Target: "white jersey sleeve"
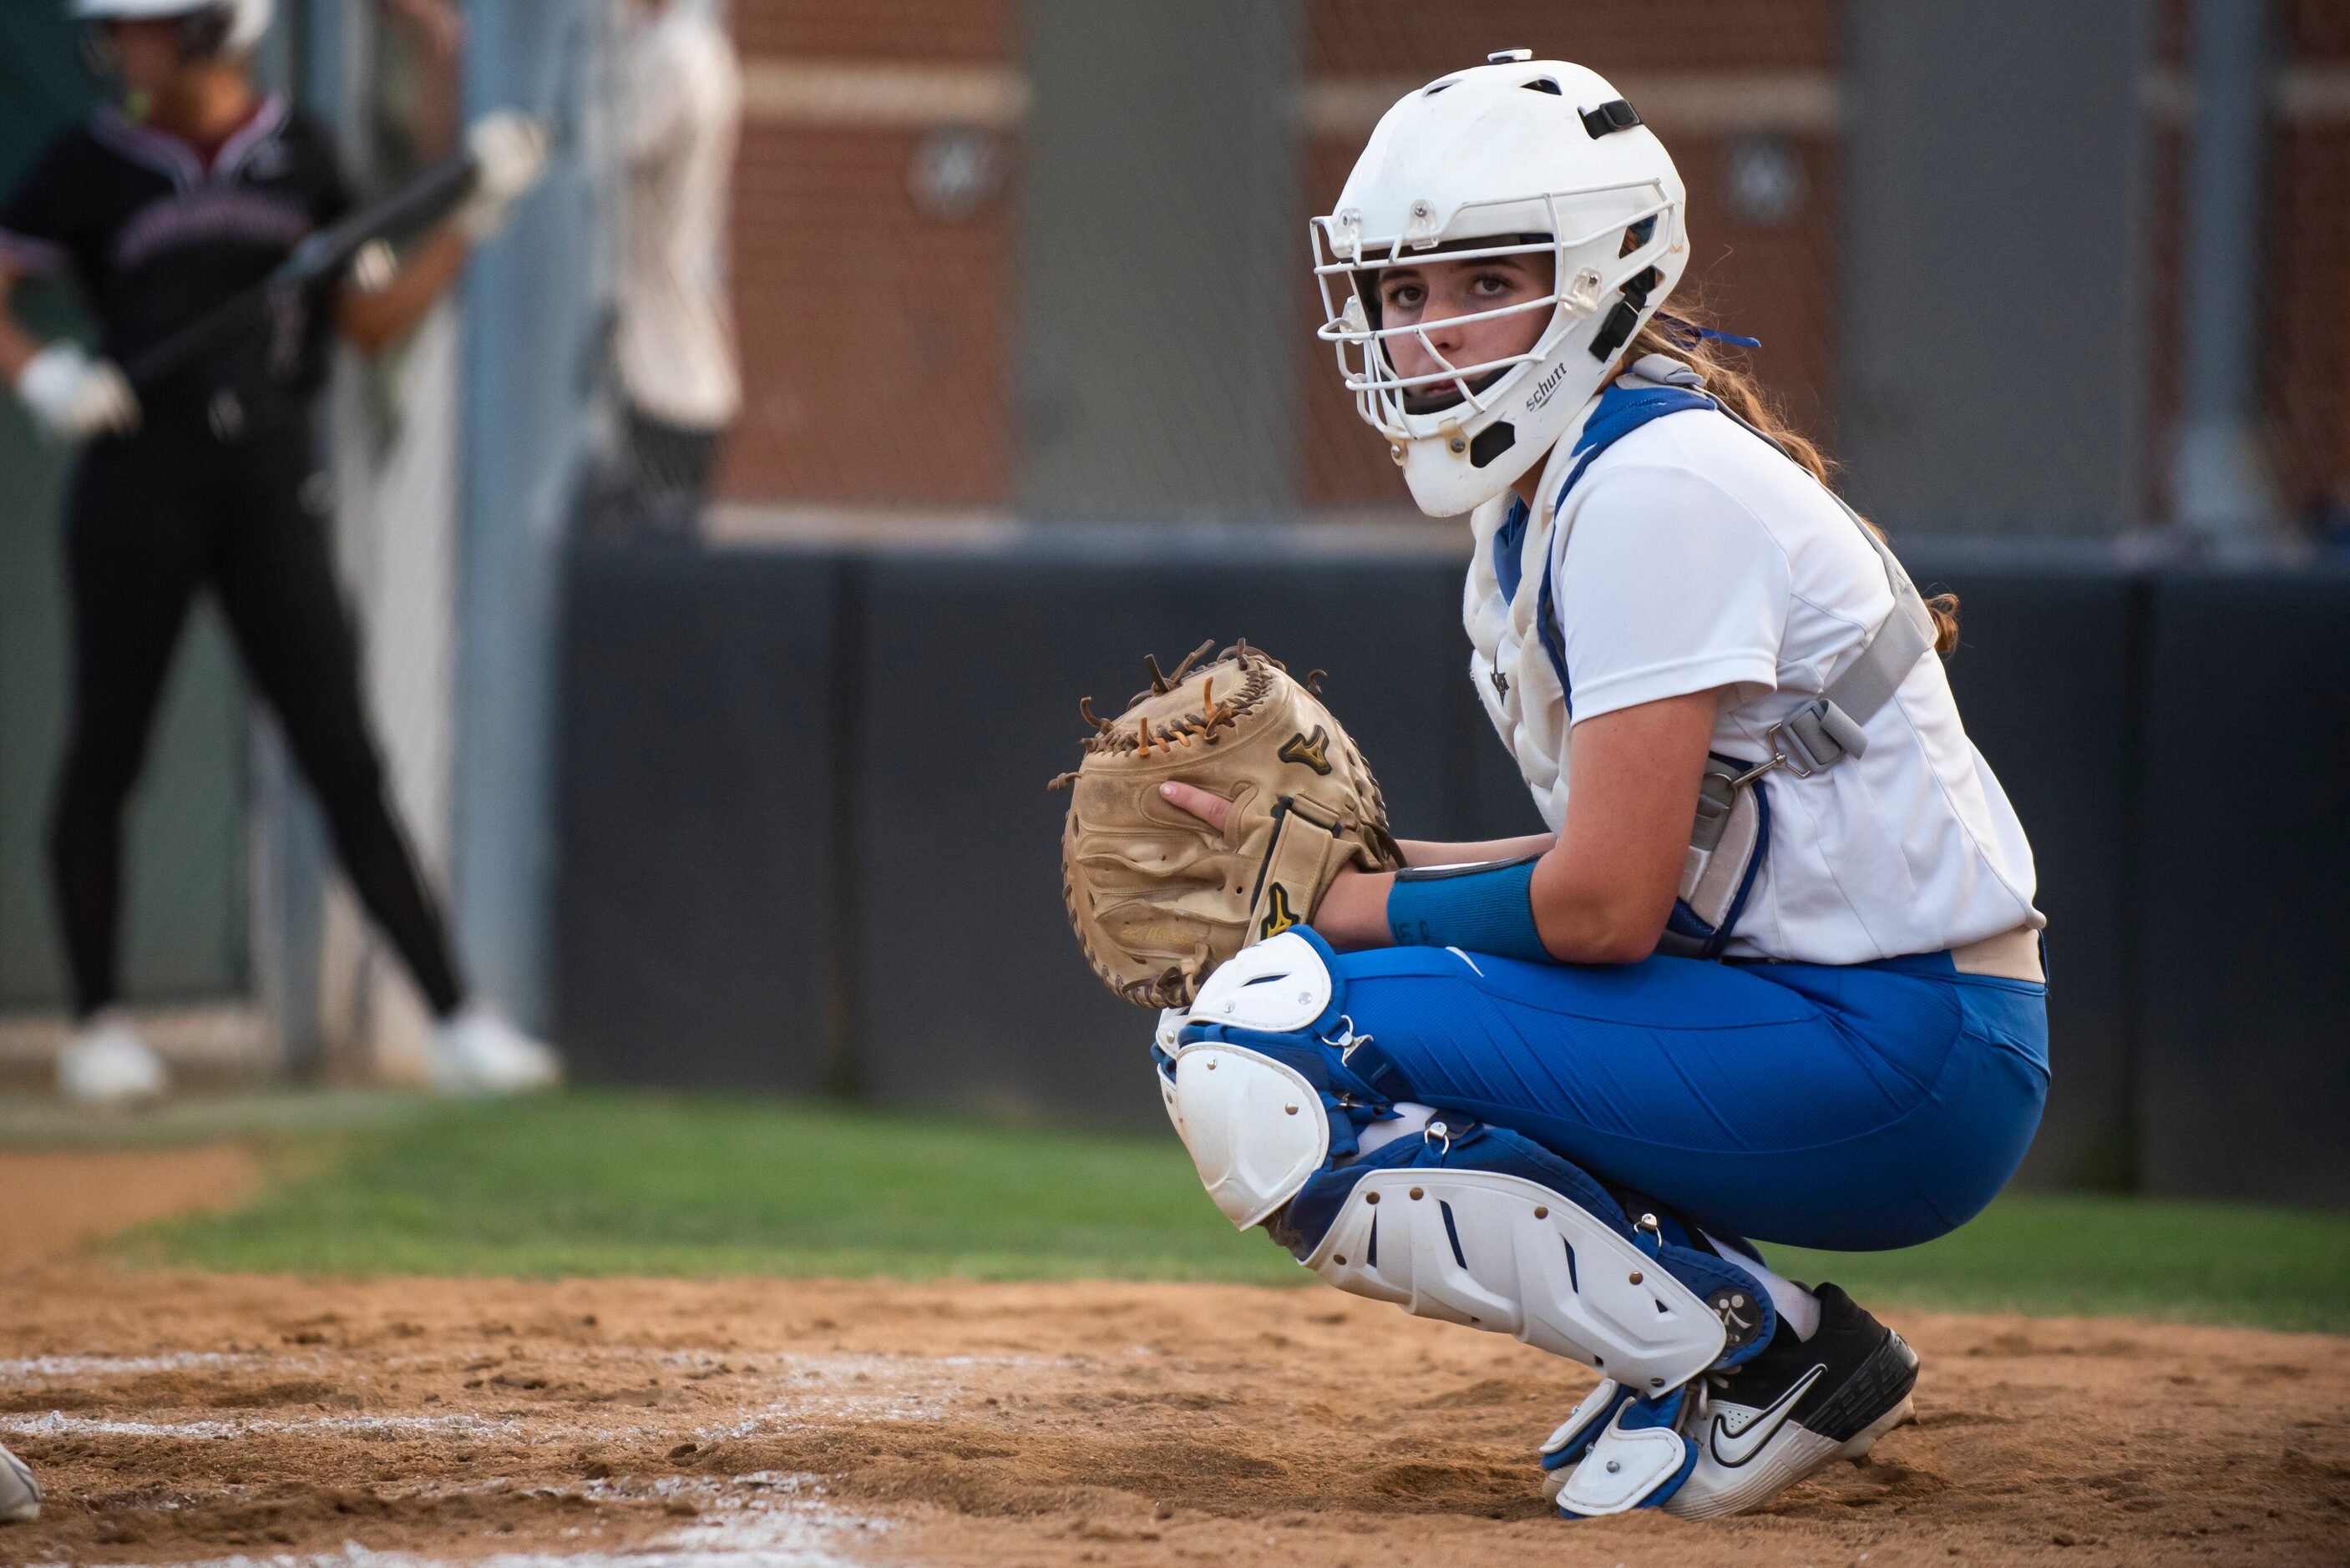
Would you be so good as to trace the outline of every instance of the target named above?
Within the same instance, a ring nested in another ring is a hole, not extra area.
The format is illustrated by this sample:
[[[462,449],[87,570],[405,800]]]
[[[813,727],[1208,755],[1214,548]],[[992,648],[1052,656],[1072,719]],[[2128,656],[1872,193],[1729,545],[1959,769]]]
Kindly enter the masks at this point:
[[[1780,544],[1742,502],[1705,475],[1681,467],[1613,466],[1587,476],[1575,523],[1553,566],[1555,602],[1566,655],[1570,711],[1575,722],[1641,704],[1716,688],[1736,687],[1741,701],[1775,690],[1791,593],[1789,562]]]

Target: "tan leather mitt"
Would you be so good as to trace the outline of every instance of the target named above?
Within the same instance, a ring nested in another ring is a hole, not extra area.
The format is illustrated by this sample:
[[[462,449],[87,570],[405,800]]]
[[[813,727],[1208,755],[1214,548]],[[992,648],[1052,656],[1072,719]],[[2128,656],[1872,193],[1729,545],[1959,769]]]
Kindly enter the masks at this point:
[[[1147,659],[1152,682],[1117,720],[1097,719],[1086,698],[1079,711],[1096,728],[1078,769],[1051,782],[1073,793],[1063,841],[1064,899],[1092,968],[1118,995],[1141,1007],[1187,1007],[1212,970],[1247,945],[1310,919],[1325,891],[1346,866],[1374,872],[1401,865],[1378,784],[1351,739],[1308,687],[1274,659],[1241,641],[1206,666],[1192,667],[1214,644],[1204,644],[1168,675]],[[1158,786],[1171,780],[1189,783],[1235,803],[1222,835],[1162,798]]]

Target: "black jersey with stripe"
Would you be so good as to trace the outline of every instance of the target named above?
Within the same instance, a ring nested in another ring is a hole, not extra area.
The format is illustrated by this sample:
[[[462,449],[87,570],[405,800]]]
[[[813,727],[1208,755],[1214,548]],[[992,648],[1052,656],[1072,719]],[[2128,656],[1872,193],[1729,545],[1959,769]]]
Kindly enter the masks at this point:
[[[100,352],[122,363],[263,281],[305,237],[343,217],[351,204],[326,131],[274,96],[207,162],[194,147],[105,106],[55,139],[0,207],[0,259],[21,275],[69,276],[99,326]],[[271,385],[305,398],[323,380],[330,314],[317,296],[287,302],[265,326],[159,391],[202,396],[221,385]]]

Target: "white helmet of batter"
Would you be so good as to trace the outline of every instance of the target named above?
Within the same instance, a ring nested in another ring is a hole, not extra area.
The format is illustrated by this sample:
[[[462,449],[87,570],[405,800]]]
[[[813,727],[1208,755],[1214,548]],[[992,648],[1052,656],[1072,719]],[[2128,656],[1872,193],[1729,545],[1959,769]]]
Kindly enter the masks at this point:
[[[1684,186],[1665,148],[1609,82],[1586,67],[1512,50],[1435,81],[1399,100],[1379,121],[1331,213],[1309,224],[1326,320],[1317,335],[1332,344],[1361,417],[1388,438],[1417,504],[1431,516],[1458,515],[1501,493],[1548,451],[1609,373],[1622,348],[1679,281],[1688,259]],[[1420,347],[1442,369],[1406,378],[1397,372],[1387,344],[1420,327],[1381,326],[1377,275],[1386,267],[1544,251],[1554,258],[1553,293],[1471,317],[1546,311],[1549,320],[1530,350],[1503,359],[1453,366],[1421,336]]]
[[[105,21],[181,18],[186,23],[185,48],[192,56],[234,55],[248,52],[259,43],[272,21],[274,0],[71,0],[69,14],[73,20],[101,23]]]

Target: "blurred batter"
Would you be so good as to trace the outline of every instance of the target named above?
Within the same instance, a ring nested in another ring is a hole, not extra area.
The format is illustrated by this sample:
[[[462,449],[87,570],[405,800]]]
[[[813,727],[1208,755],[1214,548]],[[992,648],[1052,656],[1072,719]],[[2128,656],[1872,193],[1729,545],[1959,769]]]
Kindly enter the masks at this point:
[[[57,441],[82,444],[68,499],[65,542],[74,640],[69,732],[50,821],[50,866],[78,1025],[58,1059],[58,1085],[69,1098],[99,1103],[154,1096],[168,1086],[163,1063],[120,1008],[119,940],[124,805],[141,770],[160,692],[196,592],[214,594],[250,675],[323,805],[340,858],[363,904],[401,957],[438,1022],[432,1064],[437,1083],[452,1090],[505,1091],[549,1085],[561,1075],[556,1054],[470,1000],[442,917],[390,805],[381,757],[362,706],[358,639],[330,559],[331,494],[311,433],[332,333],[373,354],[407,335],[459,276],[470,247],[494,234],[544,166],[540,137],[519,115],[488,116],[467,137],[480,175],[465,206],[372,287],[330,286],[279,310],[265,325],[154,387],[134,391],[120,367],[265,279],[306,237],[344,217],[352,205],[327,133],[252,81],[248,57],[270,24],[271,0],[75,0],[70,8],[120,95],[54,140],[0,208],[0,307],[26,277],[68,277],[99,325],[99,348],[36,341],[0,308],[0,369],[44,431]]]

